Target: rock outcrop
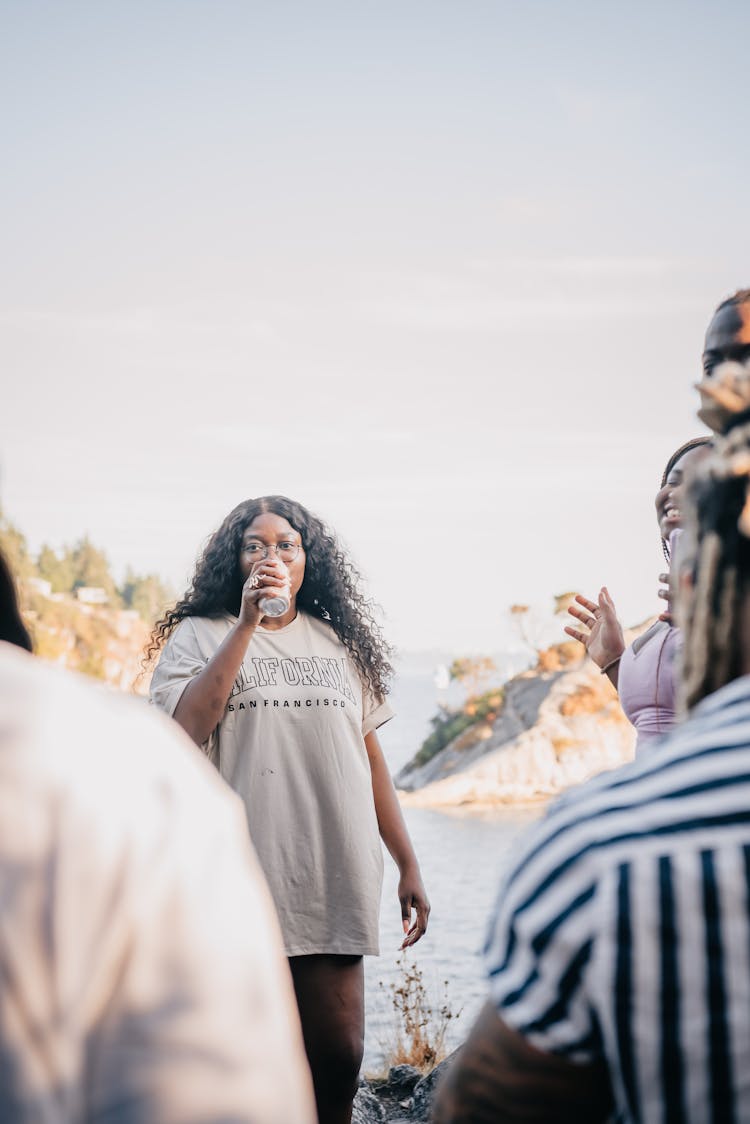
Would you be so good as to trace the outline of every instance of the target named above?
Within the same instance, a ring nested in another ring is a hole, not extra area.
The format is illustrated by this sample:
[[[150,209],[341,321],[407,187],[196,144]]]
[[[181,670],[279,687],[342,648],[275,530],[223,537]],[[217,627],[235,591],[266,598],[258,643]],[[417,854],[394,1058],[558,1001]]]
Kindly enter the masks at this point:
[[[354,1104],[352,1124],[427,1124],[436,1087],[446,1070],[450,1065],[458,1052],[457,1050],[425,1076],[412,1066],[400,1065],[391,1068],[385,1080],[362,1079]]]
[[[601,771],[618,766],[632,757],[636,733],[621,711],[615,690],[590,661],[580,661],[552,670],[536,670],[523,673],[506,684],[501,712],[493,722],[479,723],[452,741],[423,766],[408,764],[395,778],[402,802],[410,806],[444,807],[514,804],[544,800]]]

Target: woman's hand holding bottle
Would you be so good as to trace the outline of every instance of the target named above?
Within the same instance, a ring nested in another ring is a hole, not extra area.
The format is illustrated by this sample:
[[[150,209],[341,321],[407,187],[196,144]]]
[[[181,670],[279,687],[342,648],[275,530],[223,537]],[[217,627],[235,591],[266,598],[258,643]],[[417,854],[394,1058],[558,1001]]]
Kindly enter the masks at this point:
[[[261,602],[270,597],[280,596],[286,600],[288,606],[291,596],[289,573],[284,563],[275,556],[259,562],[253,569],[243,586],[239,619],[240,623],[254,627],[262,620],[264,613]]]

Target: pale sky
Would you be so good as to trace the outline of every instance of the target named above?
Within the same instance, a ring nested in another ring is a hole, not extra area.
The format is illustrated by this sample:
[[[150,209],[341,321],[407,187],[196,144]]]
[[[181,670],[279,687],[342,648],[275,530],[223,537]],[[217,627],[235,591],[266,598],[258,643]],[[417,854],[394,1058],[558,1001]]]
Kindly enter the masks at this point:
[[[0,502],[36,549],[90,535],[121,575],[127,563],[184,587],[200,545],[234,504],[250,496],[282,491],[308,505],[340,531],[385,611],[387,633],[404,649],[496,650],[507,634],[506,608],[516,602],[548,603],[561,590],[593,592],[606,581],[628,624],[655,612],[660,555],[652,500],[668,453],[702,429],[694,417],[702,335],[715,303],[750,280],[744,109],[748,105],[750,6],[740,3],[477,2],[317,3],[136,0],[40,3],[0,2],[1,203],[0,344],[4,394],[0,420]]]

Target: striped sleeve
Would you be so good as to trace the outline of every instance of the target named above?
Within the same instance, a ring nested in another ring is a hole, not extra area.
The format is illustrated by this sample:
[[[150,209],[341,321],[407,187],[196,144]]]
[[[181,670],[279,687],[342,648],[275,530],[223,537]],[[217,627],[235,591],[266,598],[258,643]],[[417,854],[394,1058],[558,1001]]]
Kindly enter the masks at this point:
[[[504,887],[491,922],[485,950],[485,963],[489,978],[491,998],[501,1019],[541,1051],[561,1055],[576,1063],[595,1062],[602,1054],[599,1026],[587,993],[587,977],[596,953],[594,917],[598,885],[584,856],[578,862],[570,856],[559,866],[557,849],[541,846],[539,838],[551,829],[544,826],[532,834]]]

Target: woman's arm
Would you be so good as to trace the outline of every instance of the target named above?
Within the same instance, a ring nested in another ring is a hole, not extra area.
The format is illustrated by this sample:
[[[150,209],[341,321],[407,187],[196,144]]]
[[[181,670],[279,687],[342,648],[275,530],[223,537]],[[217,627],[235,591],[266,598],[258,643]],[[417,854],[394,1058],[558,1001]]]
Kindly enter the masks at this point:
[[[239,620],[232,628],[205,667],[185,688],[175,709],[173,716],[198,746],[205,743],[223,716],[236,677],[255,627]]]
[[[398,892],[405,936],[401,947],[405,948],[416,943],[426,931],[430,908],[422,880],[418,862],[406,827],[393,783],[376,732],[372,731],[364,737],[371,770],[374,801],[380,834],[389,852],[399,868],[400,878]],[[411,923],[412,908],[416,911],[416,919]]]
[[[263,616],[258,603],[271,589],[289,584],[286,571],[279,559],[269,559],[255,567],[243,586],[238,620],[204,668],[186,687],[175,709],[173,717],[199,746],[205,743],[223,716],[234,682],[255,629]]]

